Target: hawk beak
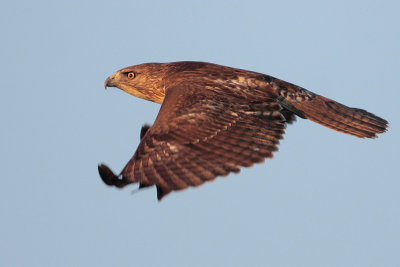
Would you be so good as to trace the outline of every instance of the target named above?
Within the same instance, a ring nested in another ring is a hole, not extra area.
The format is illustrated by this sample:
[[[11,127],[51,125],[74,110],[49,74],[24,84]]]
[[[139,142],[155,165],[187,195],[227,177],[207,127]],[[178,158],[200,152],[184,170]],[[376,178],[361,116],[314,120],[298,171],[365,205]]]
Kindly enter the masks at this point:
[[[114,79],[115,75],[115,74],[111,76],[106,79],[104,85],[105,89],[107,89],[107,87],[115,87]]]
[[[109,85],[109,83],[111,79],[109,77],[105,80],[104,87],[106,90]]]

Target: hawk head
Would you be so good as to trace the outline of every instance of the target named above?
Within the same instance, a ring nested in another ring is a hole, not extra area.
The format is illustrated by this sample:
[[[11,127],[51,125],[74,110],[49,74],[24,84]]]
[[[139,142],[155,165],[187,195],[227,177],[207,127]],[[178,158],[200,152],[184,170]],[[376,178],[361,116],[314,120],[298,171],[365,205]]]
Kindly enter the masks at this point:
[[[118,71],[106,79],[104,84],[105,88],[110,87],[116,87],[134,96],[161,104],[163,102],[165,94],[165,89],[162,85],[162,80],[165,74],[165,68],[163,64],[155,63],[148,63],[139,65],[127,67]]]

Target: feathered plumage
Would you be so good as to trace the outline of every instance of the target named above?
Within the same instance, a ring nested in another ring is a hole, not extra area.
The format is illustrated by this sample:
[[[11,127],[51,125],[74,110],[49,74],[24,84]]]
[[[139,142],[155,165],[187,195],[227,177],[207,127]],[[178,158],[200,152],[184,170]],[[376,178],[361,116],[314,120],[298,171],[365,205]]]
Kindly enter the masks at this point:
[[[122,171],[120,175],[116,175],[104,164],[99,165],[100,176],[106,184],[121,187],[131,183],[139,183],[140,188],[156,185],[159,200],[171,191],[184,189],[190,186],[198,186],[219,176],[227,175],[231,172],[239,172],[241,167],[248,167],[255,163],[263,162],[265,158],[270,158],[278,148],[279,141],[283,136],[286,124],[294,121],[296,116],[311,120],[334,130],[362,138],[375,138],[377,134],[385,132],[389,122],[361,109],[351,108],[297,86],[264,74],[202,62],[176,62],[172,63],[151,63],[128,67],[117,72],[106,80],[105,87],[117,87],[135,96],[162,104],[160,111],[152,127],[144,126],[141,131],[141,141],[135,154]]]

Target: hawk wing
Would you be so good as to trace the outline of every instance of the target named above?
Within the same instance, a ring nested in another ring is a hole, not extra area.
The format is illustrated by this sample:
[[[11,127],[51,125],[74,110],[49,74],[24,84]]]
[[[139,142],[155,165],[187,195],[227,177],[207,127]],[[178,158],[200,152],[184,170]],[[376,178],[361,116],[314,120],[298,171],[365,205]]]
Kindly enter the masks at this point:
[[[166,96],[153,126],[145,132],[135,154],[122,171],[119,177],[113,174],[111,170],[105,165],[100,165],[99,170],[101,177],[106,184],[122,187],[130,183],[139,183],[140,188],[157,185],[157,195],[159,200],[164,196],[174,190],[181,190],[191,186],[198,186],[219,176],[224,176],[232,172],[239,172],[241,166],[248,167],[256,163],[263,162],[265,158],[271,157],[284,133],[285,123],[285,117],[292,118],[293,114],[287,111],[283,114],[281,105],[274,99],[265,99],[261,102],[251,102],[247,100],[234,97],[222,96],[211,90],[204,90],[200,85],[184,83],[167,89]]]

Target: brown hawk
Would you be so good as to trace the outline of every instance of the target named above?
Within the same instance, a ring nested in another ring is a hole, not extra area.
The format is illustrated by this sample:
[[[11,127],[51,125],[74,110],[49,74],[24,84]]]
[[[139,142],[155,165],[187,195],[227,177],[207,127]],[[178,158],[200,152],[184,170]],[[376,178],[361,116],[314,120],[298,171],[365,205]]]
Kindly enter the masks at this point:
[[[377,134],[385,132],[388,125],[387,121],[361,109],[351,108],[295,85],[264,74],[203,62],[175,62],[171,63],[149,63],[128,67],[118,71],[105,80],[105,87],[117,87],[134,96],[162,104],[153,126],[143,126],[141,133],[141,141],[136,152],[118,176],[113,173],[105,164],[97,166],[102,180],[108,185],[121,188],[130,183],[139,183],[139,188],[156,185],[159,200],[172,191],[184,189],[191,186],[198,186],[217,177],[239,172],[241,167],[248,167],[272,157],[274,152],[278,150],[279,141],[283,136],[286,124],[294,121],[296,116],[313,121],[337,131],[362,138],[375,138]]]

